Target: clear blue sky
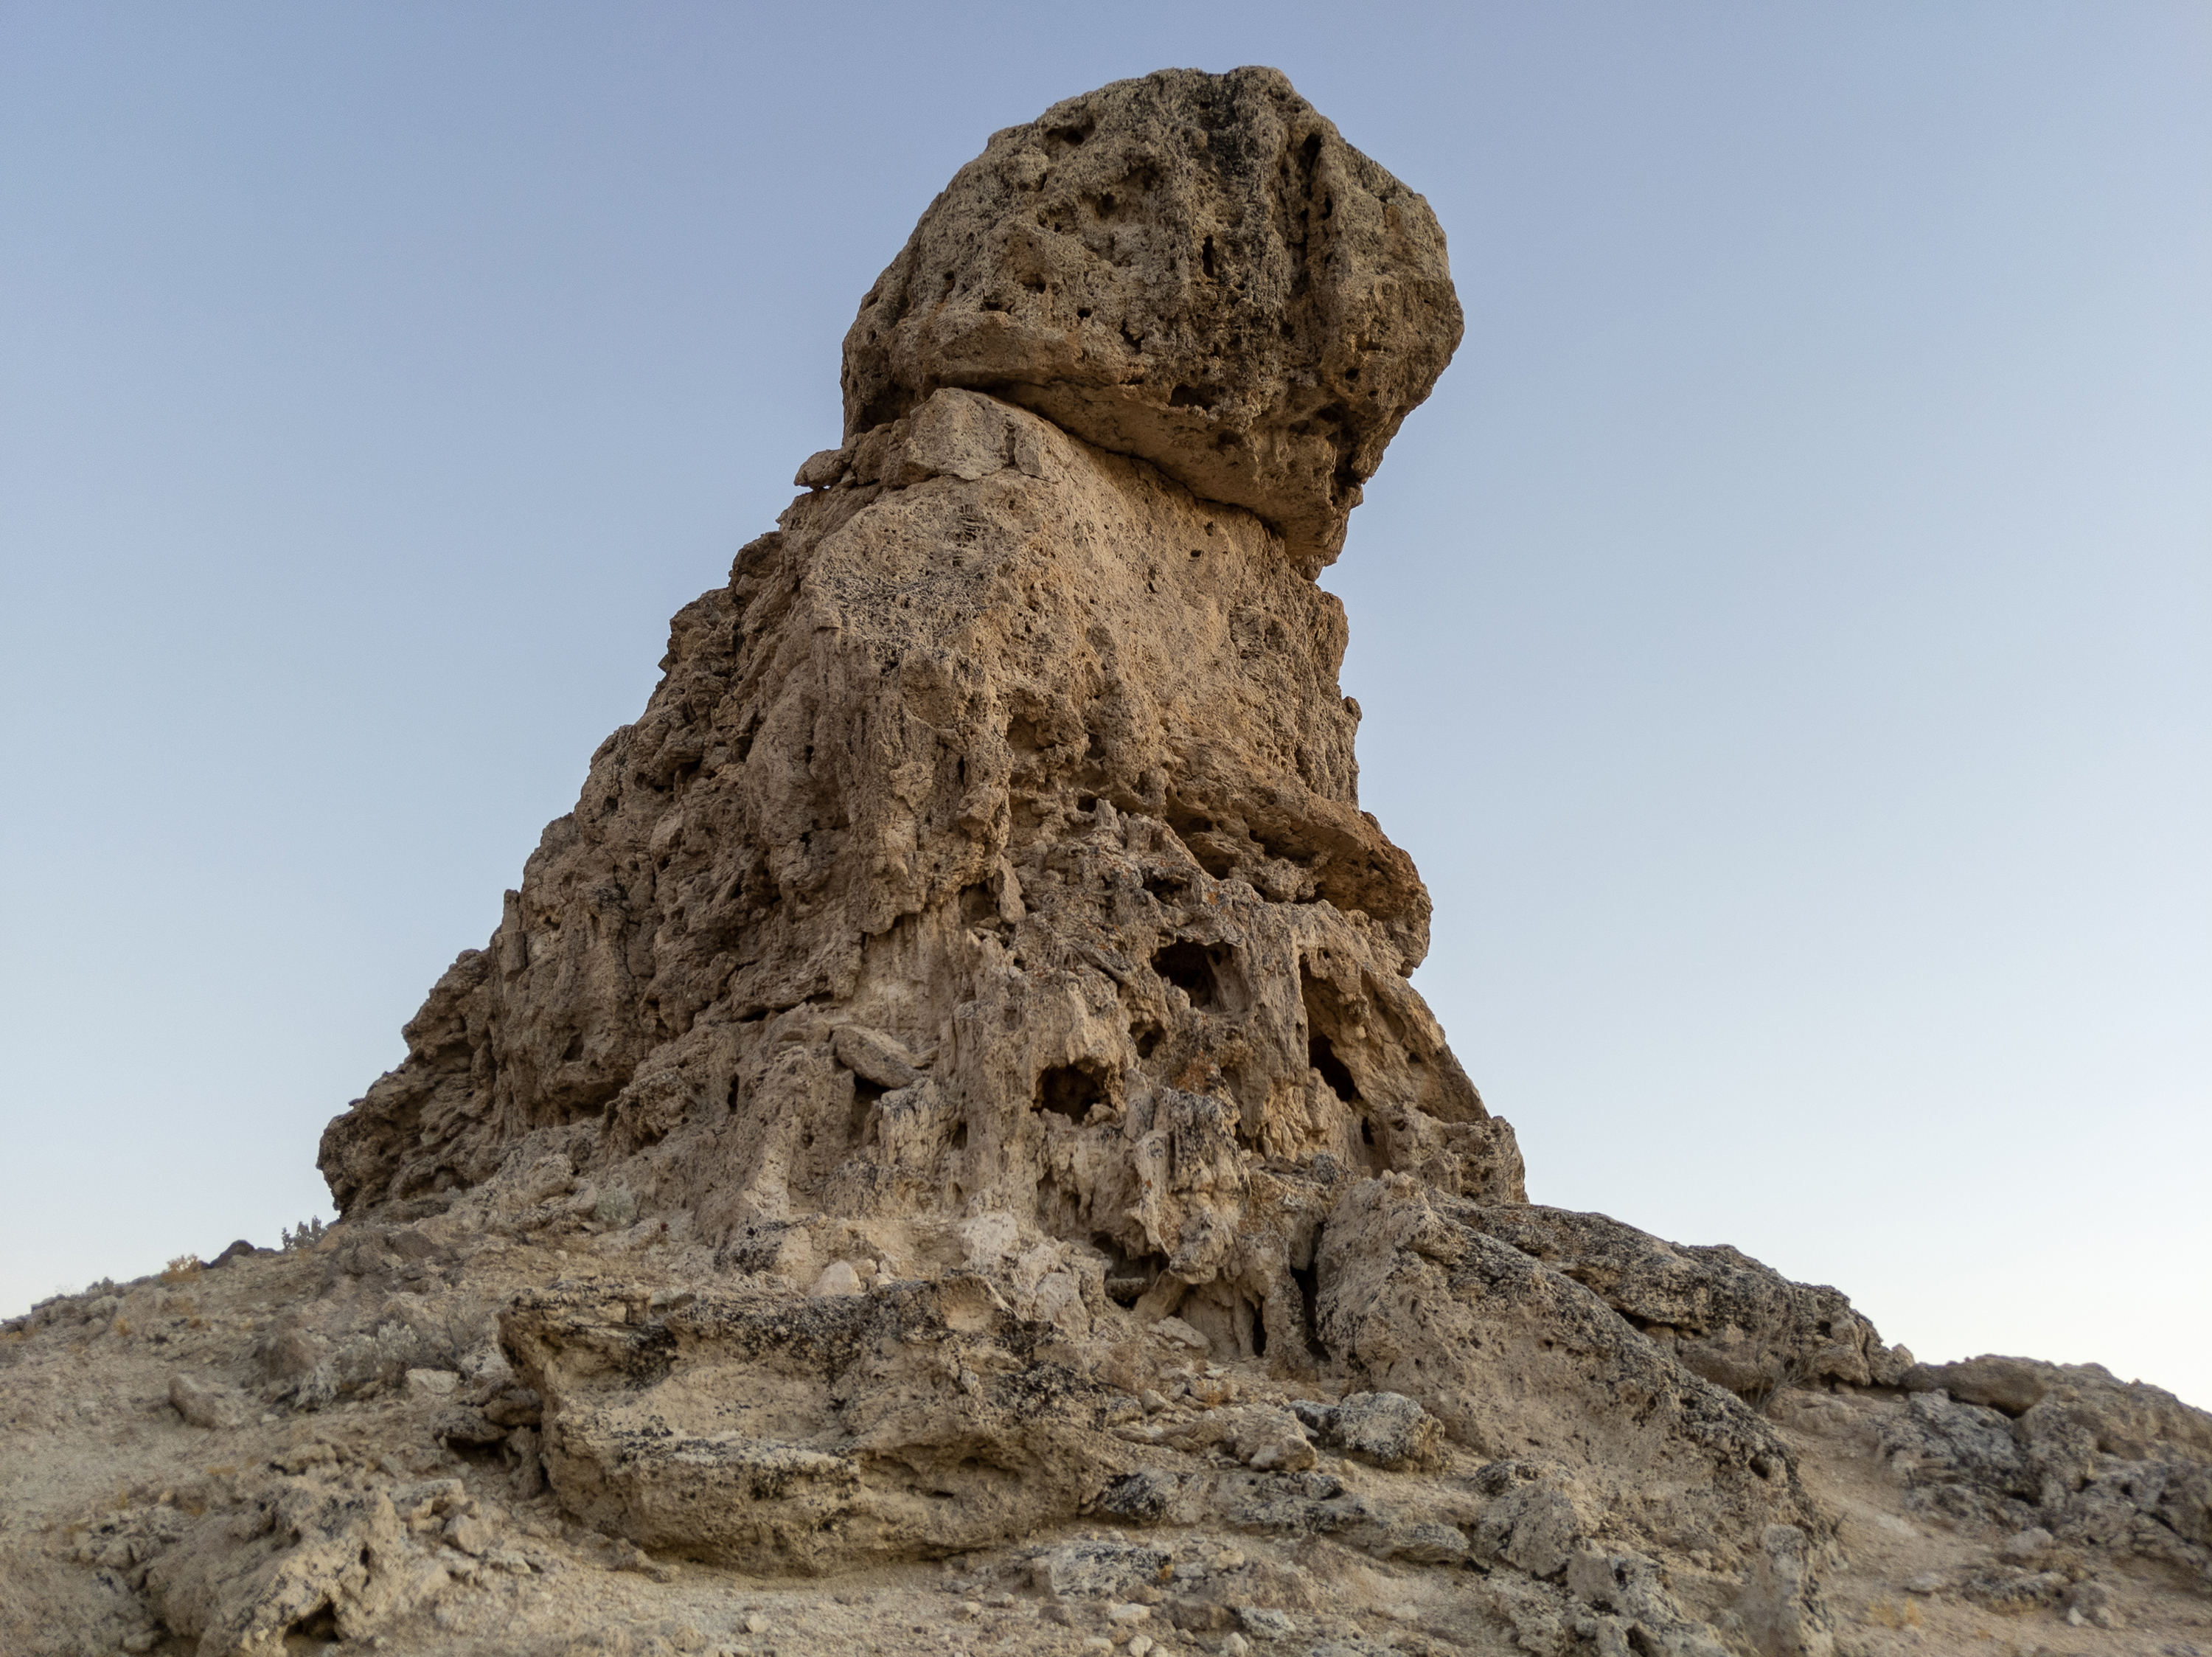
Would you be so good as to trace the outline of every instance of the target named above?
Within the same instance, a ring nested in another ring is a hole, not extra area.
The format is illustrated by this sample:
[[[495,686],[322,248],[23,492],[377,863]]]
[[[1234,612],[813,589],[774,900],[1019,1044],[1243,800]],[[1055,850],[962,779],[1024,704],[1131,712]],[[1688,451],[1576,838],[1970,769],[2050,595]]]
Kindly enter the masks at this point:
[[[231,4],[0,5],[0,710],[5,716],[0,1310],[327,1210],[312,1157],[320,1126],[402,1053],[397,1029],[456,951],[483,942],[544,821],[568,809],[595,743],[642,705],[672,613],[782,507],[796,462],[837,436],[837,346],[858,300],[932,195],[989,133],[1079,89],[1167,64],[1277,64],[1356,143],[1428,195],[1447,229],[1470,328],[1458,362],[1391,452],[1328,583],[1350,606],[1366,803],[1418,859],[1437,897],[1437,948],[1419,978],[1492,1105],[1519,1126],[1538,1200],[1606,1211],[1683,1241],[1730,1240],[1796,1276],[1833,1282],[1925,1357],[1994,1349],[2106,1363],[2212,1405],[2212,9],[2199,3],[1183,5]]]

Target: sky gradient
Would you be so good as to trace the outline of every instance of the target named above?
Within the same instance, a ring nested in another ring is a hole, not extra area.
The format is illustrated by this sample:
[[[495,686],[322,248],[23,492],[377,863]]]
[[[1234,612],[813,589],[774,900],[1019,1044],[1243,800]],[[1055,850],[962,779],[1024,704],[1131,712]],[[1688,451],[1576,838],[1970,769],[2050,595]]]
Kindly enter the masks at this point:
[[[544,821],[568,810],[594,746],[644,705],[672,614],[788,502],[795,465],[838,437],[837,348],[858,301],[934,192],[991,131],[1101,82],[1163,66],[1273,63],[1353,142],[1428,197],[1446,229],[1469,329],[1456,362],[1394,446],[1325,584],[1348,604],[1364,804],[1416,858],[1436,897],[1435,949],[1417,978],[1490,1105],[1519,1130],[1534,1198],[1748,1252],[1796,1278],[1832,1283],[1923,1358],[1997,1350],[2108,1367],[2212,1399],[2212,10],[2199,4],[1185,6],[845,8],[383,3],[375,6],[0,4],[0,700],[7,746],[0,1108],[13,1189],[0,1221],[0,1311],[329,1211],[313,1156],[320,1127],[403,1053],[397,1030],[458,950],[483,944]]]

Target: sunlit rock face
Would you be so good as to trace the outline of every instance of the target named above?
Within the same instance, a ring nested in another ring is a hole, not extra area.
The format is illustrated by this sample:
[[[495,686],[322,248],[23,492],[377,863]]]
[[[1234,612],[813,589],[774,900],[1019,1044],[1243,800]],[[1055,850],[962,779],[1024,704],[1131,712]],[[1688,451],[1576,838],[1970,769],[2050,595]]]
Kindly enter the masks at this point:
[[[575,811],[549,828],[488,947],[462,956],[409,1027],[410,1057],[325,1133],[322,1162],[348,1220],[605,1237],[631,1262],[675,1248],[659,1288],[572,1282],[507,1302],[502,1349],[542,1405],[537,1456],[566,1508],[647,1547],[796,1572],[1006,1542],[1079,1515],[1294,1530],[1359,1524],[1308,1432],[1402,1478],[1486,1477],[1377,1530],[1378,1544],[1446,1564],[1477,1548],[1534,1578],[1617,1582],[1591,1538],[1693,1532],[1747,1569],[1770,1528],[1800,1543],[1822,1528],[1773,1432],[1705,1372],[1759,1379],[1801,1358],[1856,1376],[1881,1348],[1842,1304],[1601,1222],[1528,1209],[1512,1130],[1486,1109],[1407,977],[1427,949],[1430,899],[1410,861],[1359,808],[1341,606],[1314,582],[1383,442],[1447,361],[1461,330],[1437,231],[1420,199],[1349,148],[1272,71],[1161,74],[1062,104],[963,170],[866,300],[847,346],[847,439],[800,466],[804,493],[674,624],[662,680],[641,718],[601,746]],[[1633,1614],[1671,1640],[1695,1618],[1647,1583]],[[1141,1425],[1146,1395],[1193,1397],[1209,1414]],[[1246,1364],[1254,1389],[1189,1365]],[[1663,1341],[1630,1318],[1679,1319]]]
[[[866,299],[846,346],[849,439],[801,468],[808,490],[673,626],[664,678],[642,717],[600,747],[576,810],[549,828],[489,946],[462,956],[409,1027],[410,1057],[325,1135],[323,1164],[345,1212],[483,1180],[534,1134],[719,1241],[812,1215],[958,1217],[1002,1211],[1091,1252],[1101,1280],[1175,1301],[1242,1349],[1314,1341],[1308,1272],[1325,1193],[1343,1178],[1396,1171],[1482,1201],[1520,1200],[1520,1161],[1406,977],[1426,951],[1430,899],[1410,861],[1357,805],[1356,708],[1340,691],[1343,610],[1312,581],[1382,445],[1447,362],[1462,328],[1438,229],[1422,200],[1350,147],[1272,70],[1169,71],[1062,103],[963,169]]]
[[[1273,70],[1248,67],[1224,76],[1169,70],[1059,103],[1032,124],[1001,131],[932,204],[903,250],[869,292],[845,344],[847,438],[907,414],[939,387],[975,387],[1036,410],[1083,442],[1149,461],[1205,499],[1249,508],[1280,533],[1291,561],[1310,574],[1341,549],[1346,518],[1406,414],[1429,394],[1463,330],[1441,229],[1425,200],[1352,146]]]

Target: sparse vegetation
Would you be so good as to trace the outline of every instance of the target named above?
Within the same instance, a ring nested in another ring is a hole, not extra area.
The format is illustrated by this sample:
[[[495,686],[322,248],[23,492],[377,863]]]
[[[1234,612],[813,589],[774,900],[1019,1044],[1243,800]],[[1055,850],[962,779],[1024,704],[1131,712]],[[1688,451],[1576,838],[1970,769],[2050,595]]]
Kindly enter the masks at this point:
[[[637,1211],[636,1199],[632,1192],[622,1187],[611,1187],[599,1195],[593,1209],[594,1219],[613,1229],[624,1228],[635,1221]]]
[[[286,1228],[281,1233],[282,1249],[287,1253],[311,1248],[322,1240],[327,1228],[319,1219],[310,1216],[296,1228]]]
[[[1741,1395],[1746,1404],[1762,1417],[1771,1416],[1774,1406],[1784,1392],[1809,1386],[1819,1379],[1819,1368],[1816,1361],[1802,1357],[1790,1359],[1778,1366],[1772,1377],[1749,1389]]]
[[[160,1275],[160,1281],[166,1284],[174,1285],[195,1280],[200,1276],[204,1269],[203,1264],[197,1255],[187,1253],[172,1258]]]
[[[373,1386],[395,1386],[410,1368],[461,1369],[469,1355],[494,1335],[495,1320],[491,1306],[475,1297],[456,1296],[404,1319],[392,1319],[326,1355],[299,1386],[295,1400],[301,1409],[315,1409]]]

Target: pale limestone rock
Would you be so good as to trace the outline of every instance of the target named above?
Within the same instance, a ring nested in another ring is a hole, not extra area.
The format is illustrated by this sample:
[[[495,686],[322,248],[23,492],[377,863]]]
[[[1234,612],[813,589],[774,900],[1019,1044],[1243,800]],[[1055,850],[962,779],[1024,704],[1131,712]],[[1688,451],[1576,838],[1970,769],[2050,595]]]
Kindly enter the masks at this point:
[[[1648,1336],[1666,1345],[1686,1368],[1738,1395],[1763,1396],[1783,1386],[1806,1386],[1832,1380],[1856,1386],[1899,1384],[1909,1367],[1909,1354],[1883,1345],[1873,1327],[1835,1288],[1794,1283],[1727,1245],[1689,1246],[1668,1243],[1606,1215],[1522,1204],[1464,1215],[1466,1222],[1584,1286]]]
[[[1607,1505],[1631,1520],[1642,1508],[1656,1525],[1699,1525],[1743,1546],[1771,1523],[1799,1523],[1824,1532],[1826,1522],[1805,1499],[1790,1453],[1770,1427],[1728,1395],[1681,1367],[1582,1285],[1477,1229],[1477,1206],[1447,1197],[1400,1174],[1352,1185],[1330,1211],[1320,1253],[1319,1327],[1331,1354],[1378,1389],[1407,1393],[1438,1417],[1454,1439],[1485,1459],[1558,1458]],[[1644,1496],[1655,1489],[1671,1493],[1658,1511]]]
[[[1913,1505],[1950,1523],[1996,1523],[2024,1535],[2051,1535],[2062,1547],[2137,1555],[2212,1583],[2212,1416],[2144,1383],[2122,1383],[2100,1366],[2051,1364],[2032,1360],[1987,1355],[1949,1365],[1916,1367],[1906,1377],[1908,1407],[1881,1430],[1880,1448]],[[1984,1586],[1984,1593],[2002,1599],[2044,1590]]]
[[[1259,523],[1072,440],[1033,415],[965,391],[943,391],[962,421],[912,420],[893,457],[908,484],[844,484],[794,503],[783,529],[741,556],[734,583],[680,615],[668,673],[645,721],[602,747],[579,813],[550,828],[490,950],[464,956],[410,1026],[411,1057],[325,1135],[324,1164],[349,1213],[457,1182],[483,1185],[483,1203],[526,1215],[586,1170],[721,1245],[812,1212],[867,1217],[1000,1213],[1107,1255],[1107,1273],[1204,1333],[1216,1354],[1310,1344],[1300,1289],[1333,1170],[1401,1169],[1492,1204],[1522,1197],[1520,1161],[1404,977],[1425,946],[1427,899],[1409,864],[1353,803],[1351,717],[1334,683],[1344,633],[1336,602],[1273,556]],[[1042,460],[968,481],[949,472],[986,426]]]
[[[1319,1432],[1331,1447],[1383,1468],[1397,1471],[1434,1465],[1439,1459],[1443,1436],[1442,1423],[1425,1412],[1416,1400],[1400,1393],[1384,1392],[1352,1393],[1334,1406],[1302,1402],[1293,1407],[1301,1422]]]
[[[1783,1429],[1746,1405],[1789,1387],[1792,1419],[1840,1413],[1833,1441],[1881,1445],[1913,1510],[2047,1524],[2060,1545],[2203,1569],[2209,1479],[2194,1412],[2103,1376],[2002,1359],[1923,1371],[1829,1289],[1792,1283],[1729,1248],[1671,1246],[1603,1216],[1528,1207],[1511,1128],[1489,1114],[1407,978],[1426,951],[1429,899],[1412,864],[1358,805],[1341,606],[1314,584],[1383,447],[1459,338],[1442,238],[1422,201],[1341,141],[1272,70],[1122,82],[999,135],[942,196],[866,301],[847,344],[845,440],[800,466],[801,498],[673,624],[663,678],[640,719],[601,745],[575,811],[548,827],[487,949],[464,953],[407,1027],[408,1058],[325,1132],[321,1162],[343,1212],[313,1301],[288,1308],[260,1337],[269,1397],[343,1410],[397,1380],[383,1347],[427,1331],[421,1301],[480,1238],[557,1258],[501,1289],[506,1361],[437,1414],[434,1453],[467,1450],[518,1503],[549,1494],[613,1567],[671,1588],[676,1556],[801,1575],[990,1550],[1073,1522],[1158,1527],[1164,1543],[1061,1539],[1019,1566],[1073,1628],[1126,1603],[1232,1649],[1321,1633],[1343,1602],[1411,1592],[1532,1652],[1823,1653],[1834,1514],[1808,1496]],[[492,1520],[394,1510],[404,1541],[360,1492],[219,1568],[213,1532],[108,1538],[131,1565],[157,1541],[175,1615],[220,1641],[299,1612],[332,1546],[354,1548],[342,1630],[439,1598],[417,1556],[434,1532],[449,1569],[506,1569]],[[2057,1604],[2041,1556],[1993,1564],[1982,1593]],[[1918,1388],[1874,1422],[1850,1392]]]
[[[452,1588],[452,1576],[434,1550],[411,1534],[409,1521],[418,1514],[430,1519],[461,1498],[457,1480],[413,1490],[354,1490],[286,1477],[261,1491],[242,1513],[215,1514],[199,1520],[154,1563],[147,1575],[147,1592],[169,1630],[197,1639],[202,1657],[223,1657],[281,1648],[283,1635],[319,1613],[331,1616],[340,1638],[364,1640],[437,1600]]]
[[[851,1264],[842,1260],[832,1263],[823,1270],[809,1293],[815,1298],[855,1295],[864,1292],[858,1273]]]
[[[1038,1328],[1015,1318],[986,1282],[971,1275],[801,1302],[773,1294],[696,1298],[662,1318],[635,1324],[622,1300],[591,1291],[554,1291],[526,1298],[502,1317],[503,1339],[544,1404],[544,1464],[568,1511],[644,1545],[750,1569],[811,1573],[862,1561],[939,1553],[1008,1540],[1075,1515],[1129,1465],[1127,1447],[1094,1426],[1103,1393],[1040,1342]]]
[[[1425,399],[1459,342],[1462,326],[1441,231],[1424,199],[1352,147],[1273,70],[1245,67],[1226,75],[1169,70],[1066,101],[1029,125],[1003,130],[947,186],[865,300],[844,346],[848,444],[908,415],[943,387],[972,387],[1030,408],[1087,443],[1151,462],[1202,497],[1250,509],[1279,530],[1291,561],[1310,572],[1337,555],[1346,517],[1406,413]],[[817,456],[800,481],[827,477],[831,464]],[[973,461],[942,469],[972,478]],[[988,452],[963,437],[947,448]]]
[[[249,1416],[245,1398],[233,1387],[181,1371],[172,1376],[167,1391],[168,1401],[184,1420],[194,1426],[212,1430],[233,1430],[244,1426]]]
[[[1205,1335],[1179,1318],[1169,1317],[1158,1319],[1152,1326],[1153,1333],[1170,1343],[1203,1355],[1210,1349],[1210,1343]]]

